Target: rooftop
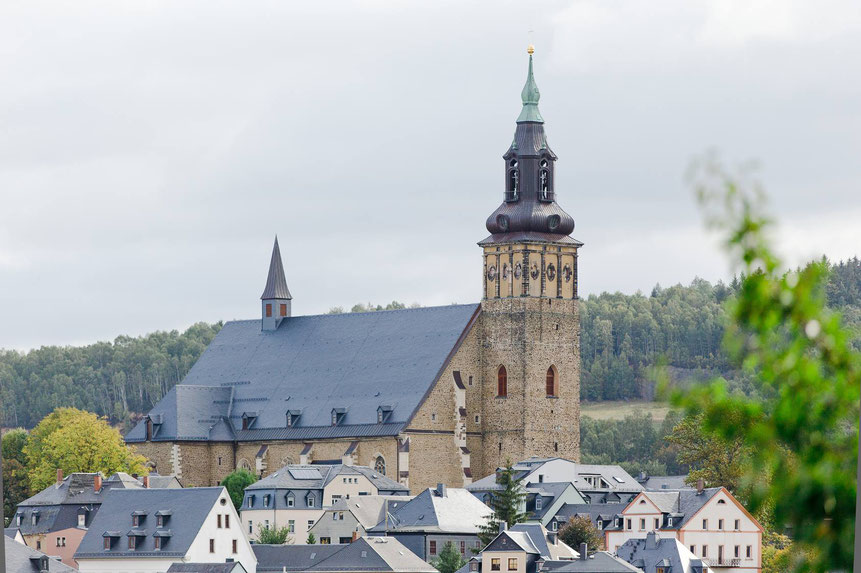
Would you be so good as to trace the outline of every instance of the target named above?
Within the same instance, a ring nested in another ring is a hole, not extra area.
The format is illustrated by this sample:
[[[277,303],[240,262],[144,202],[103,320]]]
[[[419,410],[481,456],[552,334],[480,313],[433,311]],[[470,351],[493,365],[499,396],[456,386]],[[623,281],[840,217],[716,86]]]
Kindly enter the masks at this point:
[[[360,538],[348,545],[252,545],[258,560],[257,572],[281,571],[285,569],[289,571],[350,571],[416,573],[437,573],[435,568],[419,558],[393,537],[374,537],[370,538]]]
[[[485,523],[492,511],[467,490],[458,488],[448,488],[444,486],[433,489],[428,488],[417,495],[411,500],[396,507],[389,506],[389,519],[382,521],[368,531],[379,532],[437,532],[477,534],[480,526]]]

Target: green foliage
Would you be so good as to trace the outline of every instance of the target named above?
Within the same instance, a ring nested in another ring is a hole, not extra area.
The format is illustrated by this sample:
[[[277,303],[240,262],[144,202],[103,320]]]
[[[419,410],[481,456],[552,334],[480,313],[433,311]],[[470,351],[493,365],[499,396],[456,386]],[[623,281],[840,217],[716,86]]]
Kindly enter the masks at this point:
[[[728,441],[741,440],[751,453],[751,461],[741,480],[749,490],[752,510],[767,506],[776,523],[790,525],[801,559],[798,570],[820,572],[852,569],[853,560],[861,357],[852,350],[852,332],[843,326],[839,315],[825,309],[828,267],[825,263],[812,264],[796,272],[784,272],[767,239],[768,220],[761,214],[761,192],[713,161],[698,170],[697,191],[709,213],[710,222],[725,234],[729,251],[745,272],[736,296],[729,304],[730,321],[724,341],[734,365],[752,374],[759,397],[753,398],[730,392],[722,380],[676,393],[675,400],[692,414],[702,412],[705,429]],[[780,478],[761,480],[763,474]]]
[[[592,523],[589,517],[575,516],[570,519],[558,532],[559,539],[579,552],[581,543],[586,543],[588,552],[591,553],[603,549],[603,537]]]
[[[290,539],[288,527],[277,528],[263,527],[258,523],[258,528],[259,532],[257,541],[261,544],[267,544],[282,545],[288,543]]]
[[[62,469],[66,475],[76,472],[100,472],[107,476],[117,472],[147,474],[144,457],[137,454],[127,446],[118,430],[109,426],[106,420],[92,413],[70,408],[59,408],[45,418],[34,428],[22,450],[26,458],[30,489],[36,492],[55,482],[57,469]]]
[[[506,467],[499,472],[496,480],[498,485],[502,486],[502,490],[490,492],[490,498],[487,504],[493,511],[486,523],[479,526],[478,536],[484,547],[498,535],[500,523],[505,522],[509,528],[526,520],[526,514],[521,512],[526,496],[525,492],[519,482],[515,479],[511,461],[507,460]]]
[[[316,538],[313,532],[309,532],[308,536],[305,543],[311,545],[316,543]]]
[[[131,425],[134,412],[146,412],[185,375],[221,327],[221,322],[211,325],[200,322],[185,331],[157,332],[141,337],[119,336],[113,343],[101,342],[81,347],[44,347],[24,353],[0,349],[0,424],[13,427],[33,427],[45,416],[58,407],[76,407]]]
[[[466,564],[466,561],[451,541],[447,541],[443,547],[437,559],[434,560],[430,563],[441,573],[454,573]]]
[[[258,480],[257,476],[251,472],[245,469],[237,469],[229,474],[219,483],[226,488],[230,496],[231,500],[237,511],[239,511],[241,507],[244,495],[244,489]]]
[[[8,432],[2,436],[2,455],[3,503],[4,527],[8,524],[18,504],[30,496],[29,481],[26,469],[26,456],[23,451],[28,436],[26,431],[22,429],[17,429]]]

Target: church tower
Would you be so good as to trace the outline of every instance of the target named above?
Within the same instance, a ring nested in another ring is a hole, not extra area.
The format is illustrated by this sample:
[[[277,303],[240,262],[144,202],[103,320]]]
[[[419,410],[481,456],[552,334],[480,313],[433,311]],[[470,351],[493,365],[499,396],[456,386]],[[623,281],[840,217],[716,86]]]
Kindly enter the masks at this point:
[[[569,236],[574,229],[574,219],[557,204],[555,164],[557,157],[549,147],[538,105],[540,94],[533,75],[533,49],[530,45],[527,80],[521,94],[522,106],[512,144],[504,156],[504,191],[502,204],[487,218],[486,226],[491,235],[479,243],[483,251],[482,345],[481,349],[483,464],[485,472],[491,472],[509,459],[513,462],[532,456],[557,457],[579,460],[579,388],[580,384],[578,282],[578,250],[583,244]]]

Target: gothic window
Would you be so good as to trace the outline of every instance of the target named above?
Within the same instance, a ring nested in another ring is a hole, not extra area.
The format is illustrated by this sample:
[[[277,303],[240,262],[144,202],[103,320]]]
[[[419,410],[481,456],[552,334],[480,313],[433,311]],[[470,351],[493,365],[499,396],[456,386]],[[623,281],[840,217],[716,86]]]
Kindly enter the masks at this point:
[[[386,462],[382,456],[377,456],[375,461],[374,466],[375,471],[382,475],[386,475]]]
[[[546,374],[546,395],[549,397],[553,397],[557,396],[558,389],[557,384],[557,374],[554,366],[550,366]]]
[[[539,197],[543,200],[551,200],[550,183],[550,174],[548,161],[544,159],[540,161],[539,178]]]
[[[507,371],[504,366],[500,366],[498,372],[498,397],[507,397]]]

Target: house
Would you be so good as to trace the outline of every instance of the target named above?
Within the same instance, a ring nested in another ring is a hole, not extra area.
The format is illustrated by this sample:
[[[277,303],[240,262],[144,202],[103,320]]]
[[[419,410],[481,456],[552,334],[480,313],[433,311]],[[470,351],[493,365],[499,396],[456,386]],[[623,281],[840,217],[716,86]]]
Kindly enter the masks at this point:
[[[376,537],[372,538],[360,538],[350,544],[342,545],[253,545],[258,561],[258,572],[325,572],[400,573],[438,573],[433,566],[419,558],[400,543],[397,539],[390,537]]]
[[[247,573],[246,569],[238,562],[228,562],[226,563],[173,563],[166,573]]]
[[[689,551],[685,547],[679,540],[673,537],[662,537],[658,532],[652,531],[643,539],[631,538],[616,550],[617,556],[623,559],[645,573],[714,573],[705,560],[699,559]]]
[[[367,531],[385,520],[386,515],[412,499],[408,496],[385,496],[373,495],[338,500],[332,507],[325,510],[322,515],[310,529],[309,534],[313,533],[317,542],[322,544],[337,543],[349,543],[356,537],[363,537],[367,535]]]
[[[242,532],[239,517],[224,487],[176,489],[115,489],[108,492],[102,502],[102,508],[93,520],[74,556],[82,573],[99,572],[126,573],[165,573],[173,563],[224,563],[229,559],[242,564],[247,573],[256,573],[256,559],[249,542]]]
[[[476,261],[473,278],[481,278],[480,300],[475,303],[376,312],[294,316],[278,240],[273,246],[258,318],[227,322],[179,385],[169,391],[125,438],[160,471],[177,475],[187,486],[215,485],[236,468],[245,468],[263,477],[286,465],[350,457],[353,464],[369,466],[418,492],[441,482],[462,488],[510,459],[534,455],[579,458],[579,250],[584,244],[570,236],[576,223],[557,201],[556,156],[548,143],[530,54],[514,135],[502,159],[502,197],[488,198],[496,207],[477,229],[482,263]],[[431,237],[447,232],[446,225],[407,208],[400,216],[416,231],[415,249],[433,248]],[[469,282],[473,279],[443,264],[436,273],[443,281]],[[325,221],[326,198],[321,196],[308,215]],[[314,249],[314,241],[298,236],[293,249]],[[373,265],[377,254],[357,252],[352,255]],[[334,269],[315,280],[329,282],[342,271]]]
[[[555,531],[551,524],[559,511],[566,505],[585,503],[585,499],[571,482],[541,482],[539,483],[527,483],[524,488],[524,508],[527,522],[535,522]],[[490,494],[484,494],[488,499]],[[489,505],[489,499],[485,503]]]
[[[645,539],[650,532],[657,531],[662,538],[674,538],[707,565],[726,573],[757,573],[761,568],[761,553],[763,529],[754,517],[723,487],[707,488],[700,487],[696,489],[649,491],[640,492],[622,511],[612,525],[604,530],[606,548],[616,551],[630,539]]]
[[[641,569],[633,566],[616,556],[606,551],[599,551],[590,554],[584,544],[581,544],[578,558],[574,560],[558,561],[548,561],[539,564],[537,573],[642,573]]]
[[[0,569],[6,573],[75,573],[75,569],[63,563],[59,559],[51,557],[16,541],[11,537],[4,535],[5,561],[5,568]]]
[[[462,555],[466,556],[471,549],[480,547],[478,536],[480,526],[486,523],[492,511],[467,490],[458,488],[449,488],[440,483],[435,489],[428,488],[407,502],[396,506],[389,504],[388,513],[378,524],[367,531],[368,536],[383,536],[394,537],[421,559],[429,561],[435,559],[447,542],[452,542]]]
[[[695,488],[687,484],[688,475],[660,476],[651,476],[641,473],[636,480],[648,491],[672,490],[691,489]]]
[[[577,551],[560,541],[555,533],[549,532],[539,524],[521,524],[502,531],[483,549],[478,557],[472,558],[462,570],[477,573],[538,573],[544,562],[569,562],[579,557]]]
[[[107,492],[116,489],[143,489],[149,486],[149,478],[137,479],[104,479],[100,473],[74,473],[64,477],[62,471],[58,469],[55,483],[20,503],[11,519],[11,525],[18,529],[27,545],[50,556],[59,557],[66,565],[77,567],[73,557],[90,524],[96,515]]]
[[[547,528],[553,531],[557,531],[564,527],[573,517],[588,517],[591,521],[593,526],[602,534],[608,528],[612,527],[617,519],[620,519],[621,512],[627,507],[628,503],[617,503],[613,504],[566,504],[557,510],[548,522]]]
[[[104,482],[110,484],[114,482],[120,482],[124,483],[126,487],[136,488],[179,488],[183,487],[178,478],[173,475],[161,475],[154,472],[144,476],[131,475],[124,472],[117,472],[104,480]]]
[[[4,536],[18,542],[22,544],[26,544],[23,536],[20,531],[17,527],[8,527],[4,529]]]
[[[310,529],[322,515],[325,509],[340,500],[376,495],[408,495],[408,488],[369,467],[338,463],[326,465],[288,465],[246,488],[241,509],[241,517],[245,532],[252,540],[258,537],[260,528],[288,528],[294,543],[304,542]]]

